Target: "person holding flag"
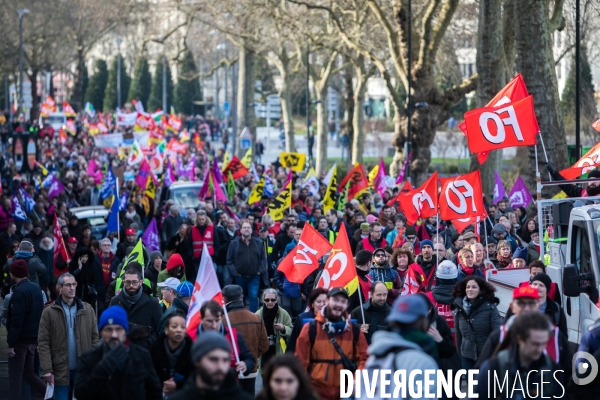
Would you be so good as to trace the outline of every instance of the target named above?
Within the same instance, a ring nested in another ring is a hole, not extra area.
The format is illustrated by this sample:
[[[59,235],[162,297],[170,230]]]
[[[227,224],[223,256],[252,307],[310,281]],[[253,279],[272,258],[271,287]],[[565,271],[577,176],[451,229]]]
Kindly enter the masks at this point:
[[[596,168],[588,173],[588,179],[598,179],[597,181],[589,182],[586,188],[581,188],[574,184],[567,184],[559,185],[559,188],[569,197],[584,197],[600,195],[600,171]],[[559,181],[563,181],[566,179],[557,171],[552,163],[548,162],[546,168],[552,177],[553,180]]]

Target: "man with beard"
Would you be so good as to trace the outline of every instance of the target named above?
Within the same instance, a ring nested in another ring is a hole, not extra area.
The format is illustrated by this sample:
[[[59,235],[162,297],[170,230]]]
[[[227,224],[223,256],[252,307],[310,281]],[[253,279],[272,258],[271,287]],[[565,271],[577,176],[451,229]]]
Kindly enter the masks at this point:
[[[235,238],[231,243],[228,250],[226,265],[230,274],[234,279],[235,284],[243,288],[244,296],[248,299],[250,312],[256,312],[258,309],[258,295],[261,283],[268,287],[269,283],[267,268],[267,260],[262,241],[258,238],[252,237],[252,225],[246,221],[242,223],[240,231],[241,236]],[[294,223],[294,233],[296,228]]]
[[[384,282],[376,281],[371,284],[370,293],[370,299],[363,304],[361,311],[361,306],[354,309],[351,313],[351,319],[355,319],[361,323],[361,330],[366,337],[367,342],[370,346],[373,333],[379,330],[385,330],[387,326],[386,319],[391,311],[391,306],[387,303],[388,289]]]
[[[130,262],[125,271],[123,280],[124,288],[118,295],[111,300],[110,306],[118,305],[125,309],[128,322],[131,327],[131,331],[128,336],[130,341],[135,344],[148,348],[157,340],[157,328],[162,315],[162,311],[157,299],[151,295],[151,289],[142,283],[141,265],[136,262]]]
[[[386,253],[384,249],[378,247],[373,254],[373,264],[370,273],[373,282],[379,281],[384,283],[388,290],[387,302],[391,304],[399,296],[402,291],[402,283],[397,271],[391,268],[387,261]]]
[[[420,243],[421,249],[421,254],[417,258],[416,262],[421,268],[425,274],[423,283],[424,291],[429,292],[434,284],[434,279],[437,261],[433,249],[433,242],[430,240],[424,240]]]
[[[349,296],[345,289],[340,287],[334,287],[329,290],[327,306],[317,313],[314,320],[304,325],[297,341],[295,354],[299,359],[304,369],[310,371],[310,376],[320,399],[331,400],[340,398],[340,370],[347,369],[353,373],[358,369],[363,369],[365,363],[368,356],[367,351],[368,345],[364,335],[360,330],[358,325],[351,322],[346,311],[348,306]]]
[[[333,245],[334,242],[336,237],[335,232],[330,229],[329,230],[329,225],[327,221],[327,218],[322,216],[317,219],[317,231],[326,239]]]
[[[382,248],[388,245],[387,241],[382,238],[382,225],[376,221],[369,224],[369,236],[363,239],[357,244],[355,253],[361,250],[365,250],[374,251],[378,248]]]
[[[131,344],[127,337],[129,326],[126,312],[120,306],[111,306],[104,311],[100,318],[98,327],[101,338],[101,344],[82,354],[78,361],[75,383],[74,397],[81,399],[119,399],[123,400],[144,399],[162,400],[162,386],[155,371],[149,351],[142,347]]]
[[[125,230],[125,241],[118,244],[117,248],[116,257],[120,260],[125,260],[127,252],[127,247],[134,247],[136,243],[135,242],[137,236],[136,232],[133,228],[129,228]]]
[[[171,400],[183,400],[195,398],[202,399],[225,399],[250,400],[254,397],[243,391],[241,387],[237,384],[234,372],[230,369],[231,355],[230,345],[224,337],[216,332],[206,332],[199,337],[192,347],[191,356],[193,362],[196,368],[196,371],[192,378],[187,381],[184,387],[168,398]]]

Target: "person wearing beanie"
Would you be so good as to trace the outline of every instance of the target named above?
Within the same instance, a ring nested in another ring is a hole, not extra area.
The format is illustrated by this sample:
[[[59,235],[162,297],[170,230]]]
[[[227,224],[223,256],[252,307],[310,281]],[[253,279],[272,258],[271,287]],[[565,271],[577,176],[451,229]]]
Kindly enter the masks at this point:
[[[542,273],[546,273],[546,267],[541,260],[534,260],[528,266],[530,274],[530,279],[519,284],[519,287],[526,287],[530,286],[532,280],[537,274]],[[560,306],[562,306],[561,295],[560,290],[557,283],[552,282],[550,288],[548,292],[547,297],[554,301]]]
[[[567,196],[572,198],[577,197],[581,197],[596,196],[600,195],[600,170],[594,169],[588,173],[588,179],[598,179],[597,181],[591,182],[586,185],[588,186],[583,189],[573,184],[567,184],[559,185],[560,189],[564,191]],[[565,179],[555,168],[552,163],[548,162],[546,168],[552,176],[553,180],[558,181],[564,181]]]
[[[41,289],[39,285],[30,281],[28,277],[28,265],[23,259],[17,259],[10,264],[9,273],[14,286],[10,301],[7,318],[7,332],[9,387],[9,399],[14,400],[21,399],[21,390],[23,381],[27,382],[31,387],[44,395],[46,388],[46,384],[37,374],[34,370],[34,359],[36,351],[40,321],[44,305],[44,301]]]
[[[513,254],[512,264],[507,268],[525,268],[527,265],[526,261],[528,256],[528,252],[526,247],[518,247]]]
[[[433,247],[433,241],[427,239],[420,242],[421,254],[417,258],[416,263],[420,266],[424,273],[423,290],[426,292],[430,291],[433,286],[435,282],[435,273],[437,261],[436,255],[434,254]]]
[[[358,223],[357,229],[355,229],[353,236],[354,242],[357,243],[366,238],[368,238],[369,234],[369,225],[367,222],[363,222],[359,224]]]
[[[150,281],[155,288],[157,286],[159,273],[163,271],[166,267],[166,263],[163,259],[162,255],[160,251],[155,251],[150,253],[149,263],[144,270],[144,277]]]
[[[77,367],[74,396],[79,399],[99,400],[103,399],[140,400],[145,399],[162,400],[162,386],[154,369],[150,352],[145,348],[132,344],[128,335],[133,334],[126,310],[116,304],[107,308],[100,317],[98,328],[101,339],[101,344],[92,348],[80,356]]]
[[[170,277],[173,277],[178,279],[182,282],[186,281],[185,265],[182,256],[174,252],[169,258],[166,265],[166,268],[159,273],[157,279],[157,284],[163,282]],[[162,300],[162,293],[158,293],[158,297]]]
[[[120,261],[111,251],[111,243],[110,239],[106,238],[99,241],[100,251],[95,255],[93,268],[94,274],[94,286],[97,292],[97,308],[97,314],[100,315],[104,309],[104,301],[109,286],[117,277],[117,271]]]
[[[163,333],[169,316],[170,315],[177,312],[187,316],[189,308],[191,302],[191,298],[194,290],[194,285],[190,282],[184,282],[179,283],[175,292],[176,296],[173,300],[170,307],[164,312],[158,324],[158,334]]]
[[[505,240],[509,242],[511,248],[511,252],[513,252],[517,249],[518,245],[515,239],[511,236],[506,227],[503,223],[497,223],[493,229],[493,237],[499,242]]]
[[[204,333],[194,342],[191,352],[191,357],[196,369],[192,379],[188,379],[183,388],[170,396],[168,400],[207,399],[223,399],[250,400],[255,398],[245,392],[237,383],[234,371],[230,369],[231,355],[229,342],[221,334],[209,331]]]
[[[426,293],[427,298],[434,304],[434,308],[436,308],[439,316],[443,317],[450,328],[452,332],[452,336],[455,342],[454,321],[454,314],[452,313],[451,306],[454,300],[452,293],[453,286],[458,282],[458,268],[451,260],[445,260],[440,263],[436,269],[435,284],[432,290]]]
[[[123,275],[123,289],[110,301],[110,306],[119,305],[125,310],[130,327],[129,340],[133,343],[144,347],[147,349],[156,341],[158,333],[158,325],[162,315],[162,311],[157,299],[150,294],[152,290],[143,284],[141,269],[140,263],[132,262],[126,268]]]
[[[409,243],[413,246],[414,250],[414,255],[416,256],[420,255],[421,251],[421,244],[419,239],[417,236],[417,232],[413,225],[407,225],[405,229],[405,236],[406,240],[405,241],[401,243],[400,247],[404,245],[405,243]]]

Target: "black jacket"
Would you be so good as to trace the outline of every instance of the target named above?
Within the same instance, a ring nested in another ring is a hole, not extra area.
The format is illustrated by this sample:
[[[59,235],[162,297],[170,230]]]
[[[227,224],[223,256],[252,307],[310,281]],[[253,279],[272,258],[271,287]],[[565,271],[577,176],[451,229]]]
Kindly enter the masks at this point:
[[[251,237],[250,241],[250,245],[255,246],[257,250],[258,256],[257,265],[251,266],[261,273],[262,282],[267,287],[269,287],[269,281],[267,269],[267,260],[262,240],[259,238]],[[242,240],[241,236],[234,239],[229,246],[226,265],[229,272],[232,277],[235,277],[239,275],[238,271],[237,271],[235,258]]]
[[[256,366],[257,360],[252,352],[249,348],[240,331],[235,329],[239,354],[239,360],[245,362],[246,366],[246,372],[244,373],[245,377],[253,372]],[[224,337],[229,331],[225,327],[225,323],[222,323],[220,332]],[[198,334],[197,339],[204,333],[201,323],[198,328]]]
[[[94,260],[93,268],[94,272],[94,286],[97,292],[97,299],[103,302],[106,296],[107,289],[111,282],[115,280],[117,276],[117,270],[120,263],[121,262],[118,257],[114,256],[111,262],[110,270],[110,274],[109,278],[108,285],[104,286],[104,280],[103,276],[101,255],[96,253]]]
[[[42,312],[44,307],[44,303],[41,289],[39,285],[28,280],[30,279],[24,279],[17,284],[14,289],[9,304],[7,320],[7,341],[9,349],[13,347],[18,343],[27,344],[37,344],[38,333]]]
[[[214,400],[227,400],[231,399],[238,400],[254,400],[254,398],[240,387],[237,382],[232,371],[229,372],[225,378],[220,388],[216,390],[201,389],[197,387],[195,381],[196,377],[195,373],[191,374],[182,389],[178,391],[173,395],[169,396],[169,400],[186,400],[191,399]]]
[[[132,307],[124,296],[124,289],[115,297],[110,301],[110,306],[119,305],[124,308],[128,316],[129,330],[129,337],[132,342],[149,349],[155,341],[158,335],[157,331],[159,322],[162,315],[162,311],[157,299],[149,295],[148,290],[145,285],[142,285],[143,292],[141,298]],[[149,336],[145,337],[144,331],[150,329]]]
[[[496,297],[492,303],[480,297],[472,303],[470,314],[467,314],[463,306],[463,298],[457,298],[451,306],[454,314],[454,322],[456,337],[456,346],[461,357],[476,361],[490,333],[501,325],[502,320],[497,309],[497,304],[499,301]]]
[[[191,359],[191,349],[193,342],[191,338],[186,335],[184,341],[184,346],[174,368],[171,369],[165,341],[167,340],[164,334],[161,334],[151,348],[151,355],[154,368],[161,384],[172,377],[183,377],[182,380],[175,380],[177,385],[178,390],[182,388],[186,380],[194,370],[194,366]]]
[[[566,316],[563,309],[555,302],[548,297],[546,300],[547,305],[543,313],[548,316],[553,325],[558,326],[560,332],[568,337],[568,332],[567,321]],[[509,307],[505,316],[503,323],[506,323],[511,316],[514,315],[511,308]]]
[[[169,214],[164,220],[162,229],[161,240],[164,243],[168,242],[173,236],[177,234],[180,227],[184,221],[180,214],[175,217]]]
[[[46,267],[38,257],[34,253],[32,257],[24,258],[19,258],[26,262],[28,266],[28,276],[30,281],[37,284],[41,282],[46,282],[47,276],[47,271]],[[14,260],[19,259],[15,256],[11,257],[13,258],[9,258],[4,266],[4,273],[9,274],[10,266]]]
[[[369,300],[362,305],[365,319],[365,323],[369,325],[369,329],[366,337],[368,344],[371,344],[372,335],[379,330],[385,330],[388,326],[386,319],[391,311],[391,306],[386,302],[383,307],[373,306],[372,300]],[[360,306],[351,311],[351,319],[355,319],[360,326],[363,322],[361,308]]]
[[[76,295],[81,300],[90,304],[95,305],[97,298],[90,289],[91,287],[96,288],[95,281],[94,266],[95,256],[92,250],[87,248],[79,248],[76,252],[69,265],[68,271],[74,276],[77,282]],[[84,254],[88,256],[88,260],[80,269],[78,264],[79,260]]]
[[[76,398],[90,400],[98,399],[127,400],[162,400],[162,386],[153,367],[152,359],[149,351],[139,346],[131,345],[127,348],[122,344],[117,348],[111,351],[106,350],[107,345],[103,343],[82,354],[79,359],[75,383],[74,394]]]

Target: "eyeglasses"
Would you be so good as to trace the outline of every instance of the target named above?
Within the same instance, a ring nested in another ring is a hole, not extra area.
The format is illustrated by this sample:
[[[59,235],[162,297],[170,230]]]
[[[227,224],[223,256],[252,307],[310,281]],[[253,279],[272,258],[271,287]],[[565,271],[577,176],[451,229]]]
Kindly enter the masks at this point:
[[[277,302],[277,299],[273,298],[265,298],[264,301],[266,303],[274,302],[273,303]]]
[[[76,281],[75,283],[67,283],[62,285],[63,287],[70,288],[75,288],[77,285]]]
[[[124,281],[124,285],[127,286],[136,286],[141,282],[137,280],[135,281]]]
[[[407,238],[406,236],[407,240],[411,240],[411,241],[416,239],[416,236],[407,236]]]
[[[385,257],[385,254],[379,253],[377,254],[375,254],[374,257]]]

